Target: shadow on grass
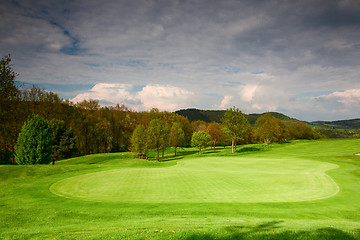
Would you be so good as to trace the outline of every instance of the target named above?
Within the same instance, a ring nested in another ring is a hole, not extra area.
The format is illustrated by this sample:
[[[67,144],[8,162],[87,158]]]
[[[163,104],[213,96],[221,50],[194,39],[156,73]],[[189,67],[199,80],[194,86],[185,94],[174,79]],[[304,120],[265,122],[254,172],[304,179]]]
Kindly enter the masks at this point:
[[[177,160],[182,159],[187,156],[192,155],[199,157],[212,156],[212,155],[221,156],[235,156],[230,153],[230,151],[229,153],[230,149],[226,149],[223,147],[219,147],[214,150],[209,148],[205,149],[202,150],[200,154],[198,150],[196,150],[182,151],[177,154],[177,156],[172,155],[168,155],[159,159],[162,162]],[[238,154],[245,154],[264,151],[269,151],[271,147],[264,145],[256,146],[246,146],[239,149],[237,151]],[[157,160],[153,157],[149,158],[152,160]]]
[[[164,162],[178,160],[183,159],[185,157],[189,155],[192,155],[198,153],[198,151],[193,150],[191,151],[186,151],[177,153],[177,155],[167,155],[163,157],[160,157],[160,162]],[[152,157],[154,156],[150,157],[149,156],[149,160],[153,161],[157,161],[157,157]]]
[[[243,147],[238,150],[237,149],[237,153],[243,153],[243,154],[256,152],[269,151],[271,147],[267,145],[262,145],[258,146],[249,146]]]
[[[271,222],[267,222],[254,226],[255,227],[243,226],[239,225],[224,227],[225,231],[232,233],[236,233],[240,231],[247,231],[248,233],[255,232],[261,232],[273,230],[279,228],[277,225],[281,224],[283,221],[269,221]]]
[[[217,155],[223,151],[223,149],[215,149],[217,150],[209,149],[204,149],[206,150],[202,150],[200,154],[198,150],[191,150],[178,152],[176,156],[174,155],[169,155],[162,157],[160,157],[160,162],[164,162],[168,161],[179,160],[185,158],[186,156],[193,155],[199,157],[204,156]],[[150,160],[157,160],[157,158],[155,157],[151,157]]]
[[[230,226],[225,228],[225,232],[213,233],[198,233],[187,235],[179,239],[190,240],[199,240],[203,239],[210,240],[247,239],[278,240],[287,240],[291,239],[298,240],[312,240],[316,239],[325,240],[336,240],[334,239],[355,240],[360,239],[360,230],[357,230],[355,234],[351,234],[341,230],[334,228],[323,228],[312,231],[287,231],[279,232],[275,230],[279,228],[278,224],[283,221],[273,221],[271,222],[264,223],[249,229],[249,227],[245,226]]]
[[[207,150],[202,150],[202,152],[198,155],[207,155],[216,154],[222,152],[222,150],[216,149],[215,150],[211,149],[205,149]],[[197,153],[199,153],[198,150]]]

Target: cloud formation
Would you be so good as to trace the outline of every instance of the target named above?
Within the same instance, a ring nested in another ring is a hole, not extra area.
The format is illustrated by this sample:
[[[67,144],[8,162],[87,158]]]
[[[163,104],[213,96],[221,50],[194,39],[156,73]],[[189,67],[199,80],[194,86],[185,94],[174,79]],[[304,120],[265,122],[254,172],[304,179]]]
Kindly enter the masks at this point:
[[[140,97],[141,101],[146,109],[157,108],[161,110],[174,111],[189,106],[191,98],[195,95],[192,92],[175,87],[170,86],[148,85],[142,89],[143,90],[138,93]]]
[[[348,89],[350,90],[341,91],[337,91],[326,95],[322,95],[318,97],[315,97],[314,100],[325,110],[331,111],[335,113],[337,112],[342,113],[356,112],[360,110],[360,104],[359,106],[360,98],[360,89]]]
[[[133,86],[129,84],[122,84],[102,83],[98,83],[88,91],[79,94],[74,98],[70,100],[75,103],[80,102],[84,100],[95,99],[104,105],[115,105],[119,103],[124,104],[131,106],[140,104],[140,100],[138,96],[131,93]]]
[[[205,109],[230,107],[234,105],[248,113],[275,110],[303,120],[325,120],[360,117],[353,109],[360,103],[351,91],[360,89],[360,70],[358,66],[360,59],[360,2],[356,0],[255,1],[251,0],[197,1],[137,0],[103,1],[91,0],[19,1],[3,0],[0,6],[1,21],[0,26],[0,55],[11,54],[14,68],[19,74],[18,80],[27,83],[60,85],[71,84],[94,87],[77,93],[75,100],[87,98],[98,98],[104,103],[124,103],[132,107],[145,108],[155,107],[171,111],[177,108],[195,107]],[[351,95],[350,99],[334,95],[306,97],[310,92],[337,92]],[[71,96],[60,90],[64,97]],[[133,90],[137,85],[144,88]],[[340,105],[344,110],[339,112]]]
[[[234,98],[231,96],[224,96],[224,97],[219,106],[217,106],[221,109],[229,108],[231,103],[231,100]]]
[[[109,105],[124,104],[136,110],[149,110],[153,108],[157,108],[160,110],[174,111],[188,106],[192,97],[193,97],[194,93],[177,87],[169,86],[150,85],[142,86],[136,86],[129,84],[120,84],[98,83],[90,90],[77,95],[75,98],[70,100],[75,103],[85,100],[94,99],[99,100],[100,104],[105,105]]]

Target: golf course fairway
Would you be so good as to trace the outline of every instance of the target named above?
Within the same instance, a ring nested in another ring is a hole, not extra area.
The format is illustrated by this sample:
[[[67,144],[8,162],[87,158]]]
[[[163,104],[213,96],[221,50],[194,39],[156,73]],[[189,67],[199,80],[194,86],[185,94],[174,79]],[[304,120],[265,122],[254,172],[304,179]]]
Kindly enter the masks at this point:
[[[360,153],[360,139],[325,139],[315,141],[301,140],[280,144],[259,144],[238,146],[237,152],[231,154],[231,147],[217,147],[216,150],[206,149],[200,155],[197,148],[188,148],[178,149],[176,157],[173,149],[169,148],[160,162],[156,161],[157,152],[149,152],[149,160],[135,158],[131,152],[96,154],[58,161],[53,165],[0,165],[0,239],[137,239],[226,240],[230,239],[301,240],[360,239],[360,156],[355,154]]]
[[[60,196],[97,201],[152,203],[160,202],[175,203],[192,202],[196,203],[207,202],[291,202],[315,200],[330,197],[338,193],[339,187],[325,172],[331,169],[337,168],[338,165],[307,160],[287,160],[218,157],[206,157],[179,162],[177,165],[166,168],[129,168],[104,171],[80,175],[58,181],[50,187],[51,191]]]

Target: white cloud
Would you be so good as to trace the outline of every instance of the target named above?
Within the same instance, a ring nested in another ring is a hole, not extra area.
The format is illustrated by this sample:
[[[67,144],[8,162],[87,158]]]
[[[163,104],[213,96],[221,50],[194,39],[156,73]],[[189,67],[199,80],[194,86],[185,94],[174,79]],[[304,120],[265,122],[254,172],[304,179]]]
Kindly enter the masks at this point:
[[[248,85],[244,86],[241,86],[240,95],[241,99],[246,102],[252,102],[254,98],[254,96],[258,87],[257,85]]]
[[[84,100],[93,99],[99,100],[101,102],[105,102],[109,105],[121,104],[123,103],[126,105],[133,107],[140,103],[140,99],[137,94],[131,93],[132,85],[128,84],[123,84],[101,83],[97,83],[91,90],[79,94],[74,98],[70,100],[75,103],[80,102]]]
[[[161,110],[173,111],[182,108],[186,108],[190,102],[190,100],[194,93],[177,87],[171,86],[148,85],[137,91],[133,90],[135,86],[130,84],[99,83],[94,86],[93,88],[88,91],[79,94],[74,98],[70,100],[73,102],[80,102],[86,99],[93,99],[98,100],[106,105],[124,104],[136,110],[149,110],[152,108],[157,108]]]
[[[139,93],[140,99],[146,109],[157,108],[161,110],[173,111],[181,108],[188,107],[191,99],[194,95],[194,93],[177,87],[169,86],[152,85],[148,85],[142,89]]]
[[[350,106],[357,105],[360,103],[360,89],[352,89],[342,92],[335,92],[327,96],[337,98],[340,100],[338,101],[342,103],[346,106]]]
[[[233,96],[224,96],[223,100],[222,100],[220,105],[218,107],[221,109],[223,109],[229,106],[230,103],[231,105],[231,101],[233,98]]]
[[[360,89],[350,89],[343,91],[335,91],[331,93],[327,94],[323,94],[319,96],[315,97],[310,97],[306,96],[289,101],[288,114],[293,117],[303,120],[311,121],[322,120],[336,120],[351,119],[358,118],[360,110]],[[302,116],[308,116],[305,118]]]
[[[360,89],[348,89],[350,90],[342,91],[337,91],[326,95],[322,95],[313,99],[325,109],[331,110],[335,112],[343,112],[358,111],[360,107]]]

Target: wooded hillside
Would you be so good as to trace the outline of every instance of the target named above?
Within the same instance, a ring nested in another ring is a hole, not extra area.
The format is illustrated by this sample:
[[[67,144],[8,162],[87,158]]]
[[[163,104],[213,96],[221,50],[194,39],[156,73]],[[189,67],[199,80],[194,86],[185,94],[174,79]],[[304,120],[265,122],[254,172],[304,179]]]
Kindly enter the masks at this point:
[[[188,118],[190,122],[200,120],[208,123],[212,122],[216,122],[221,123],[221,119],[222,119],[226,111],[227,110],[202,110],[191,108],[187,109],[184,109],[176,111],[177,114],[184,116]],[[270,114],[274,117],[283,121],[287,124],[294,122],[301,122],[301,121],[290,117],[278,112],[270,112]],[[264,115],[265,113],[258,114],[254,113],[255,114],[247,114],[246,117],[251,125],[254,125],[256,121],[259,117]]]

